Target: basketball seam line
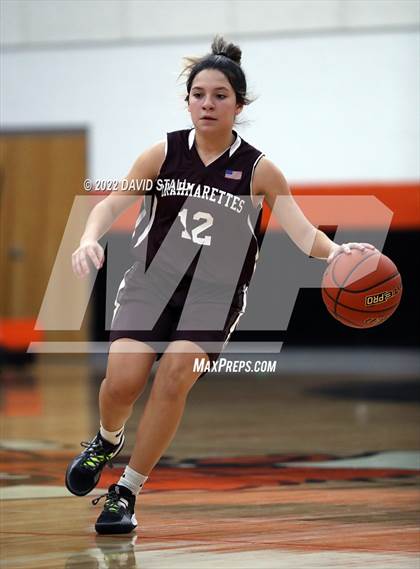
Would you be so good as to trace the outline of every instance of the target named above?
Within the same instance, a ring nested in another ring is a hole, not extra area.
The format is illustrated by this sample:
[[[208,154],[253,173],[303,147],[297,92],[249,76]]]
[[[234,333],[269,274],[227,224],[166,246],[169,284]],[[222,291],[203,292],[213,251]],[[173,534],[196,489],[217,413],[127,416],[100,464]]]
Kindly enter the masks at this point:
[[[337,295],[337,297],[335,303],[334,311],[336,314],[336,307],[337,303],[342,291],[342,287],[344,287],[347,281],[350,277],[353,272],[364,262],[371,257],[376,254],[374,251],[373,253],[365,257],[358,262],[353,268],[347,276],[341,285],[338,284],[335,275],[334,268],[335,270],[335,265],[339,257],[339,255],[337,258],[332,267],[332,276],[333,280],[335,283],[340,289]]]
[[[395,276],[400,276],[399,272],[398,271],[386,279],[367,288],[358,290],[350,290],[346,289],[344,290],[348,293],[354,294],[366,292],[378,286],[380,286],[384,284],[393,278],[397,277]],[[342,288],[341,286],[340,289]]]
[[[332,278],[334,282],[338,288],[343,288],[341,287],[345,286],[346,282],[351,275],[361,264],[374,255],[375,255],[375,251],[373,253],[361,259],[352,269],[345,279],[342,284],[338,283],[336,278],[335,277],[335,266],[337,262],[340,257],[340,255],[336,258],[333,264],[332,269]]]

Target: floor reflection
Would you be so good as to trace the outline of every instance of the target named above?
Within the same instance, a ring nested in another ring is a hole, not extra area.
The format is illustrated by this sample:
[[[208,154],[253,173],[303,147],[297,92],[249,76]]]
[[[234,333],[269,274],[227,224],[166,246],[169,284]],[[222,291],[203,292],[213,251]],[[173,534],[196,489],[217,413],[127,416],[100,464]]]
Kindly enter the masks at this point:
[[[136,562],[134,547],[137,540],[137,535],[132,535],[128,536],[95,536],[95,542],[96,548],[87,552],[78,553],[70,556],[66,561],[64,569],[133,569],[139,567]]]

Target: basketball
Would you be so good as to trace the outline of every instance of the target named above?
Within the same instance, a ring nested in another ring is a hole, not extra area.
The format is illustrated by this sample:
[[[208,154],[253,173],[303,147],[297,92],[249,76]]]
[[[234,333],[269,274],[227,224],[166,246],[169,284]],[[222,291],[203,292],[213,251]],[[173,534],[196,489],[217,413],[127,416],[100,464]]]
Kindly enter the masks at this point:
[[[401,299],[402,289],[401,277],[395,264],[386,256],[377,251],[352,249],[351,254],[341,253],[328,266],[323,276],[322,285],[322,295],[325,305],[332,316],[345,325],[356,328],[370,328],[383,323],[395,312]]]

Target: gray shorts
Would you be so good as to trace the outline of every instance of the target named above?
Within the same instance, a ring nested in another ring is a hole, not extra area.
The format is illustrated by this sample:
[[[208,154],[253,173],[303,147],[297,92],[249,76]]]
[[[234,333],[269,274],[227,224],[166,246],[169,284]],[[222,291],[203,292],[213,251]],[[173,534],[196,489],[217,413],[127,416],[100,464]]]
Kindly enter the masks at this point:
[[[224,287],[219,287],[209,283],[192,283],[191,277],[183,277],[177,286],[170,280],[174,277],[162,271],[152,279],[146,279],[143,270],[139,270],[139,264],[135,263],[125,274],[116,297],[114,314],[111,326],[110,341],[125,338],[136,340],[148,344],[160,357],[171,342],[181,340],[189,341],[198,345],[209,357],[211,361],[216,361],[229,339],[246,307],[246,286],[238,287],[231,300]],[[176,289],[167,301],[168,290]]]

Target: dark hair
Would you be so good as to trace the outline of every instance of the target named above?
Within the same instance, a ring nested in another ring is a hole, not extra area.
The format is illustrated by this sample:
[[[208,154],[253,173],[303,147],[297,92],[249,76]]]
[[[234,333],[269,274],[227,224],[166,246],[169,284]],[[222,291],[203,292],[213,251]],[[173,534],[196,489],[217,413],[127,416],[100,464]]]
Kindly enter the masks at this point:
[[[240,48],[232,43],[227,43],[221,36],[216,36],[213,41],[211,47],[211,53],[199,58],[191,57],[185,58],[186,64],[182,73],[183,75],[187,75],[186,85],[187,93],[185,100],[188,101],[191,88],[194,79],[198,73],[206,69],[215,69],[221,72],[225,75],[232,87],[236,95],[237,104],[242,105],[248,105],[251,101],[247,95],[247,87],[246,78],[241,66],[241,57],[242,53]]]

